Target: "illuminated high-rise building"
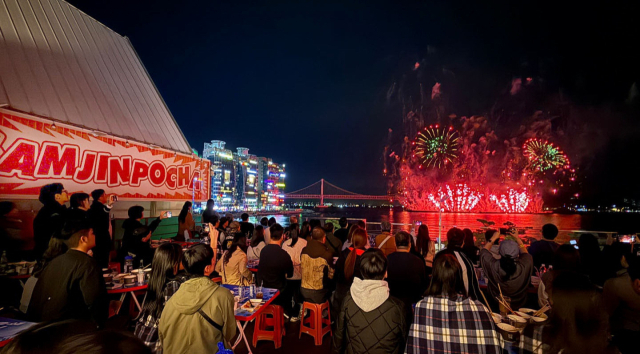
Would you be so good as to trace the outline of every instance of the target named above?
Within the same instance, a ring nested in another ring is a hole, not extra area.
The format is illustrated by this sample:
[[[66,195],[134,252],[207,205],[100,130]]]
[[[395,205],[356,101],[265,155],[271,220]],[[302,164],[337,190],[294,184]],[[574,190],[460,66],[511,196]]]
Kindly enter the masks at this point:
[[[224,210],[256,210],[260,209],[267,210],[277,210],[283,205],[284,193],[285,166],[275,163],[271,159],[250,154],[248,148],[242,147],[236,148],[236,152],[225,148],[226,142],[215,140],[204,144],[203,157],[208,159],[212,162],[211,167],[211,196],[217,208]]]

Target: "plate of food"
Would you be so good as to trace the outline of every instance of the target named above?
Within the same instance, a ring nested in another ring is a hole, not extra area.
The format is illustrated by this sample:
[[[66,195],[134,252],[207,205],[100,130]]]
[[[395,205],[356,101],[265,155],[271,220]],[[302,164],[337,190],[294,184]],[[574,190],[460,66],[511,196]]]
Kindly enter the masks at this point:
[[[259,307],[255,305],[250,301],[246,301],[241,307],[241,309],[246,311],[251,312],[255,311],[255,310]]]

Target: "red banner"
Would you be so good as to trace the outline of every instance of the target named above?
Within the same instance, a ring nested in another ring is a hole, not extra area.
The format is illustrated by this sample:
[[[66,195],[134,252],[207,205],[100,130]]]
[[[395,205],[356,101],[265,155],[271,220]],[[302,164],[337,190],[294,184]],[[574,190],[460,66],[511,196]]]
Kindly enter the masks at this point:
[[[209,199],[210,183],[210,161],[193,156],[177,153],[86,130],[44,120],[2,110],[0,114],[0,199],[37,199],[41,186],[51,183],[62,183],[70,193],[82,191],[88,193],[95,189],[103,189],[109,193],[117,194],[122,200],[191,200],[193,194],[198,202]]]

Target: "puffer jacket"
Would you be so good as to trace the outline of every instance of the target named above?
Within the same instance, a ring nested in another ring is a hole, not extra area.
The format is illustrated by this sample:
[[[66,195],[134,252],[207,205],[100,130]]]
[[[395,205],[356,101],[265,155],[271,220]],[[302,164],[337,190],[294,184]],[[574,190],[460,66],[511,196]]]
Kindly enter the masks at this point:
[[[237,332],[234,314],[234,299],[229,290],[216,284],[206,277],[197,277],[184,282],[177,291],[166,304],[161,316],[159,326],[159,337],[163,346],[164,354],[213,353],[218,351],[217,342],[224,342],[226,348],[230,348],[229,344]],[[222,331],[217,329],[200,314],[199,309],[212,320],[222,327]]]
[[[403,303],[396,298],[390,297],[387,282],[380,280],[363,280],[355,278],[349,293],[343,301],[341,310],[337,320],[336,329],[333,338],[333,353],[338,354],[346,353],[351,354],[372,353],[403,353],[407,336],[407,327]]]

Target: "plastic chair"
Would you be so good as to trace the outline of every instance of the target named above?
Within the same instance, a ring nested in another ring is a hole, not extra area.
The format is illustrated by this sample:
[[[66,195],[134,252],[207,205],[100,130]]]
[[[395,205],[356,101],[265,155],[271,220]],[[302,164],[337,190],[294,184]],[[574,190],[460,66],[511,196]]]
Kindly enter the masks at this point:
[[[282,307],[277,305],[268,305],[259,315],[256,320],[253,333],[253,346],[255,347],[258,340],[268,340],[273,341],[276,349],[280,348],[282,343],[282,338],[285,333],[284,324],[284,312]]]
[[[304,301],[302,311],[303,315],[301,320],[299,338],[301,338],[301,334],[304,333],[308,334],[314,337],[316,347],[317,346],[322,345],[323,336],[327,333],[332,333],[331,326],[330,308],[329,301],[326,301],[322,304],[316,304]],[[323,312],[326,308],[327,312],[327,317],[323,318]],[[305,318],[306,310],[310,310],[310,315]]]

